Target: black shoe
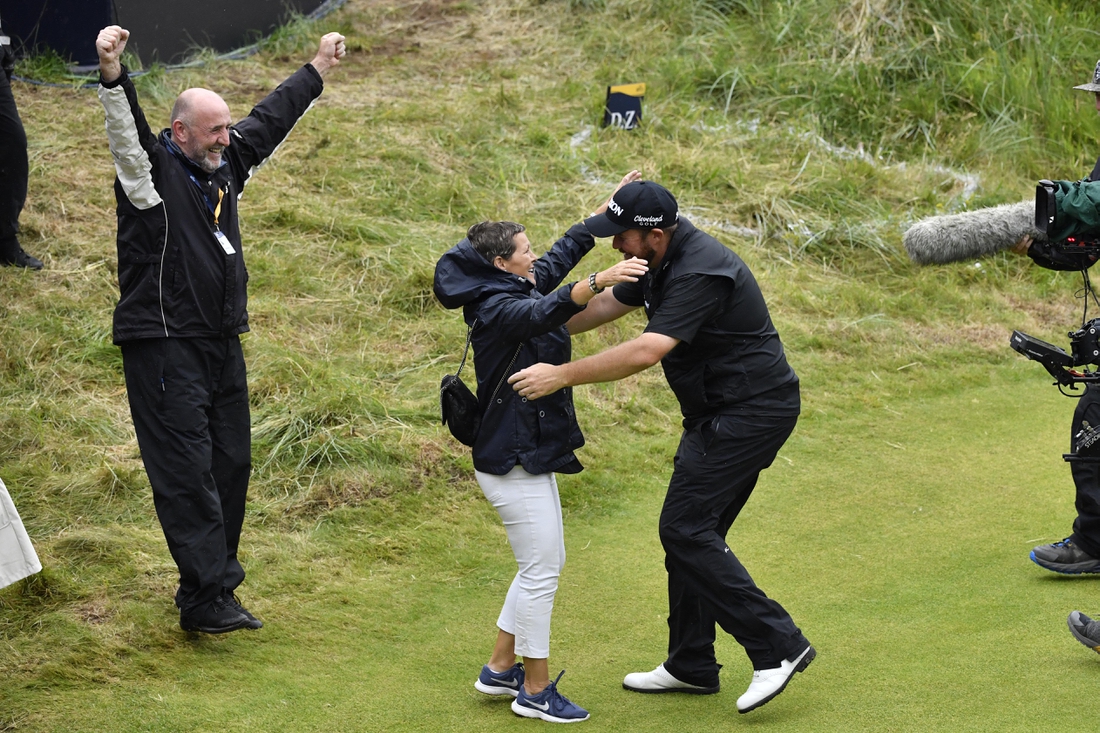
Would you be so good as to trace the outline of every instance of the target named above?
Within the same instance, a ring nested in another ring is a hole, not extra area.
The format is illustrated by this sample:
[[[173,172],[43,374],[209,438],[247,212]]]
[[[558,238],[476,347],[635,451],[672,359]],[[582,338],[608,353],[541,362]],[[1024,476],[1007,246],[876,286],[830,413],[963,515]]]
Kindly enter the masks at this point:
[[[26,253],[20,246],[16,245],[15,253],[0,256],[0,265],[13,266],[36,270],[41,270],[44,264],[36,258]]]
[[[254,628],[248,616],[229,602],[222,596],[207,604],[204,609],[190,614],[181,613],[180,620],[180,627],[186,631],[196,631],[211,634],[225,633],[246,628]]]
[[[229,606],[234,608],[248,619],[248,625],[244,628],[255,629],[259,629],[263,627],[263,622],[258,619],[245,608],[241,604],[236,595],[229,591],[223,591],[223,597]]]
[[[1070,631],[1076,639],[1086,646],[1100,653],[1100,623],[1077,610],[1071,612],[1067,620]]]
[[[1030,554],[1030,559],[1040,566],[1052,571],[1065,574],[1091,574],[1100,573],[1100,561],[1087,554],[1074,544],[1070,537],[1058,542],[1035,547]]]

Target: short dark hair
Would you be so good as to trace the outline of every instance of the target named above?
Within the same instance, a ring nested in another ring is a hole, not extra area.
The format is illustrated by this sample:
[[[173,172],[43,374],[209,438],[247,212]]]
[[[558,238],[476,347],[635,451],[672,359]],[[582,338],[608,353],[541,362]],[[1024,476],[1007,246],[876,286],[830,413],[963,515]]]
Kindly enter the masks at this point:
[[[470,227],[467,233],[467,237],[474,249],[487,259],[490,263],[498,256],[508,261],[515,252],[514,236],[526,230],[523,225],[508,221],[484,221]]]

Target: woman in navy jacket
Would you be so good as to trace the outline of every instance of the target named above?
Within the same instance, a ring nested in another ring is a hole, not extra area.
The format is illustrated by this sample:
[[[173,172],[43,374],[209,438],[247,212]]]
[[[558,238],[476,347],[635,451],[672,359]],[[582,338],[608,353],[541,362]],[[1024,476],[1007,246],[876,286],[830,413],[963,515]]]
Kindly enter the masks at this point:
[[[537,362],[564,363],[570,359],[570,339],[566,324],[598,291],[621,282],[636,282],[647,270],[644,261],[631,258],[564,287],[559,285],[595,243],[583,224],[574,225],[541,259],[533,254],[523,226],[512,222],[482,222],[471,227],[464,239],[442,256],[435,270],[434,292],[446,308],[462,307],[466,324],[472,327],[478,401],[484,418],[473,448],[475,475],[481,488],[502,518],[519,567],[497,622],[499,630],[494,651],[474,686],[485,694],[515,696],[511,707],[517,714],[555,722],[586,720],[589,714],[563,697],[549,678],[548,660],[550,618],[559,575],[565,560],[561,509],[554,472],[576,473],[583,469],[573,451],[584,443],[574,412],[571,390],[563,390],[534,402],[518,396],[505,382],[508,375]],[[620,186],[639,177],[634,170],[621,181]]]

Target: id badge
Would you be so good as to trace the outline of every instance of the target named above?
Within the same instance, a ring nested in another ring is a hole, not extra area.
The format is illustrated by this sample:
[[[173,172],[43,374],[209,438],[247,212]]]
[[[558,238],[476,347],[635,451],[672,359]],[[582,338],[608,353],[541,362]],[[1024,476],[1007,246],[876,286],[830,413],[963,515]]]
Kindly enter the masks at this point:
[[[0,35],[0,46],[9,46],[11,41],[10,37],[6,35]]]
[[[222,231],[216,230],[214,233],[219,243],[227,255],[231,255],[235,254],[235,250],[228,238]]]

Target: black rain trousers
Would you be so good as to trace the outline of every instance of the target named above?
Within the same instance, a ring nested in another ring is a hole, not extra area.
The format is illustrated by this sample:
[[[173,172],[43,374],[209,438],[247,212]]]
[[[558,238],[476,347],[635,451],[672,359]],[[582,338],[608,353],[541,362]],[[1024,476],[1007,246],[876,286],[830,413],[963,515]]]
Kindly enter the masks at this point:
[[[219,339],[185,338],[144,339],[121,344],[128,397],[139,446],[152,489],[155,508],[180,577],[175,603],[184,615],[195,612],[225,592],[231,593],[243,580],[245,574],[237,556],[251,466],[250,417],[245,365],[239,337]]]
[[[12,258],[19,249],[17,234],[19,230],[18,221],[26,200],[29,170],[26,134],[20,119],[9,81],[4,73],[0,72],[0,255]]]
[[[783,607],[760,590],[726,543],[726,534],[754,489],[760,472],[770,465],[795,426],[798,417],[758,416],[737,414],[704,419],[685,429],[674,462],[674,469],[660,518],[660,535],[666,554],[669,600],[669,655],[664,668],[679,680],[707,687],[719,685],[719,668],[714,652],[715,622],[742,644],[755,669],[777,668],[783,660],[804,650],[809,644]]]
[[[1094,558],[1100,558],[1100,463],[1075,462],[1070,464],[1076,491],[1075,504],[1078,514],[1073,525],[1072,541],[1083,551]],[[1100,387],[1088,386],[1084,395],[1081,396],[1075,410],[1071,427],[1071,444],[1070,451],[1074,452],[1075,436],[1083,429],[1083,422],[1087,421],[1091,427],[1100,426]]]

